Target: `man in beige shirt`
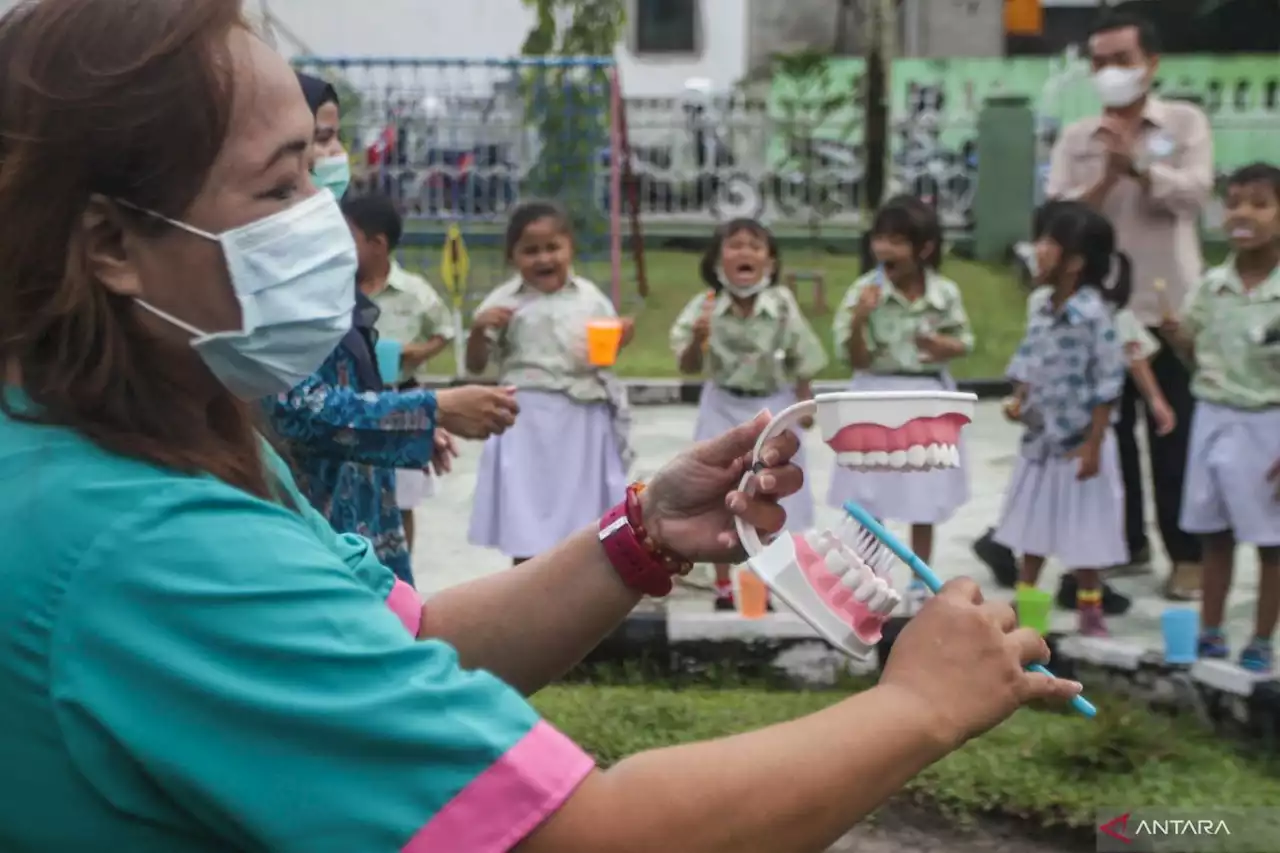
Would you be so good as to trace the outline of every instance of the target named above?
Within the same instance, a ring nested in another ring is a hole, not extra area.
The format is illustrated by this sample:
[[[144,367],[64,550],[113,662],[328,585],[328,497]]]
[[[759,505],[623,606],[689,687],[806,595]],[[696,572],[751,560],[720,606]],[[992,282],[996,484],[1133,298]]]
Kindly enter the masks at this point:
[[[1104,106],[1102,114],[1077,121],[1065,129],[1052,154],[1047,190],[1049,198],[1080,199],[1098,208],[1116,227],[1119,248],[1130,256],[1134,265],[1133,294],[1129,306],[1140,321],[1155,333],[1164,318],[1175,315],[1204,269],[1199,234],[1199,215],[1214,186],[1211,128],[1205,114],[1193,104],[1160,100],[1149,93],[1158,62],[1158,36],[1150,23],[1140,18],[1116,15],[1102,18],[1088,40],[1095,85]],[[1177,429],[1162,437],[1149,427],[1147,432],[1159,530],[1174,569],[1166,589],[1170,597],[1185,599],[1198,595],[1200,554],[1197,540],[1178,527],[1192,407],[1188,371],[1170,347],[1164,347],[1151,360],[1152,369],[1177,418]],[[1117,432],[1126,491],[1126,527],[1133,566],[1145,566],[1150,554],[1145,531],[1140,465],[1134,431],[1140,396],[1131,378],[1126,385]]]

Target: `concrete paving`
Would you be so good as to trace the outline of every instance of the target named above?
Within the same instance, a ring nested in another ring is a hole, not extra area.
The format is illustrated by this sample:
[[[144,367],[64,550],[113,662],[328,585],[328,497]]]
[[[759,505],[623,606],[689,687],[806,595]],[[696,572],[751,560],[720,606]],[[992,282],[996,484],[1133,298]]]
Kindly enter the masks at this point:
[[[944,578],[967,575],[978,579],[993,596],[1010,597],[1010,593],[997,590],[984,566],[970,552],[970,543],[996,520],[1017,448],[1017,428],[1003,421],[996,402],[980,402],[975,422],[967,432],[973,498],[937,534],[933,567]],[[437,493],[419,509],[414,563],[419,585],[427,593],[507,568],[508,563],[500,554],[468,545],[466,535],[480,445],[464,444],[455,472],[437,482]],[[692,406],[645,406],[636,408],[633,441],[639,455],[632,476],[648,477],[680,447],[689,443],[697,412]],[[1112,633],[1154,649],[1160,646],[1159,616],[1170,605],[1161,598],[1158,587],[1169,568],[1162,554],[1158,554],[1151,574],[1114,580],[1116,588],[1136,599],[1129,615],[1111,620]],[[1238,555],[1234,585],[1229,604],[1229,633],[1237,646],[1246,641],[1251,630],[1258,578],[1256,553],[1243,548]],[[814,431],[808,435],[809,479],[815,495],[824,498],[835,460]],[[711,609],[707,595],[687,592],[673,596],[670,607],[680,609]],[[838,510],[820,507],[819,524],[835,527],[841,517]],[[1074,614],[1060,611],[1054,616],[1056,629],[1073,630]],[[1051,564],[1041,585],[1046,589],[1056,589],[1059,569]],[[900,588],[906,584],[906,576],[896,579]],[[1159,543],[1158,532],[1152,531],[1152,543]]]

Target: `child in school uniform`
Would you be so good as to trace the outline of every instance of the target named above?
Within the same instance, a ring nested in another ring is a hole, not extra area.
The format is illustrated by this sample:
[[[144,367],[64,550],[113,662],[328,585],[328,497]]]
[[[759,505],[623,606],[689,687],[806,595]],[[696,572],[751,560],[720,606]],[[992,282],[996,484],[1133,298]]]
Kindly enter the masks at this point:
[[[859,278],[847,291],[834,317],[833,334],[836,353],[855,372],[849,388],[853,391],[906,391],[955,390],[946,363],[971,351],[974,339],[957,284],[937,273],[942,253],[942,228],[932,208],[912,196],[891,198],[876,214],[871,228],[871,247],[879,268]],[[970,497],[963,442],[960,443],[961,466],[924,472],[857,472],[837,467],[830,484],[827,502],[836,508],[853,499],[881,519],[911,524],[912,549],[926,562],[931,558],[934,526],[948,520]]]
[[[1167,320],[1161,332],[1194,363],[1192,392],[1197,401],[1192,423],[1180,528],[1203,537],[1203,578],[1201,657],[1226,658],[1230,651],[1222,629],[1237,543],[1248,543],[1258,547],[1260,577],[1253,636],[1240,653],[1240,667],[1260,674],[1273,671],[1272,639],[1280,610],[1280,168],[1260,163],[1241,168],[1228,179],[1226,191],[1226,229],[1234,252],[1230,260],[1208,272],[1200,286],[1190,294],[1181,321]]]
[[[357,248],[358,262],[357,278],[360,289],[380,310],[374,326],[379,336],[401,344],[401,371],[396,390],[406,390],[418,387],[417,375],[429,360],[444,350],[455,337],[454,321],[448,306],[425,279],[404,269],[394,258],[403,232],[402,218],[391,199],[378,195],[345,198],[342,206]],[[434,490],[430,472],[418,469],[403,469],[396,472],[396,504],[402,515],[408,548],[412,551],[415,533],[414,511]]]
[[[674,323],[669,338],[682,374],[705,375],[694,440],[708,439],[755,416],[764,408],[775,414],[798,401],[812,398],[811,379],[827,365],[826,353],[789,289],[779,284],[781,263],[777,242],[768,229],[753,219],[734,219],[719,228],[702,259],[699,272],[708,289],[692,298]],[[787,513],[787,529],[801,530],[814,525],[813,498],[807,487],[781,502]],[[734,610],[734,605],[729,565],[716,565],[716,610]],[[803,449],[793,460],[803,468]]]
[[[483,373],[491,358],[496,360],[500,384],[515,387],[520,410],[515,426],[487,442],[481,456],[469,532],[470,543],[498,549],[518,563],[541,553],[604,514],[624,497],[627,486],[626,461],[630,453],[625,432],[629,422],[624,393],[609,372],[589,364],[585,329],[591,319],[618,317],[612,302],[590,281],[573,273],[574,244],[569,218],[559,207],[541,201],[522,204],[510,216],[504,248],[517,276],[495,289],[477,308],[467,342],[466,366],[473,375]],[[622,347],[629,343],[634,331],[632,320],[623,318]]]
[[[1083,203],[1067,202],[1056,208],[1035,243],[1038,287],[1028,300],[1028,328],[1006,374],[1016,388],[1003,407],[1006,417],[1024,426],[1019,455],[1006,492],[994,539],[1021,555],[1019,588],[1035,587],[1047,557],[1053,556],[1076,575],[1079,628],[1083,635],[1105,637],[1100,570],[1129,560],[1123,525],[1123,486],[1112,422],[1125,379],[1126,357],[1103,289],[1127,293],[1132,283],[1129,259],[1116,251],[1114,230],[1106,219]]]

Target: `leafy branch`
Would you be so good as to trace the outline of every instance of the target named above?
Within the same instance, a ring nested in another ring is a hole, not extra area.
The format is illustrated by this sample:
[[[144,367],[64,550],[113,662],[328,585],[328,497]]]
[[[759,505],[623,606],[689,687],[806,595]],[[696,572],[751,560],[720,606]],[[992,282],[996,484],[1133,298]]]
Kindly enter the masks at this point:
[[[525,180],[523,190],[531,195],[557,200],[566,207],[582,244],[599,242],[607,232],[607,220],[598,203],[596,182],[602,153],[608,149],[611,95],[608,68],[584,63],[538,66],[525,70],[521,83],[527,121],[539,138],[538,156]],[[610,57],[621,34],[625,18],[625,0],[522,0],[535,14],[535,22],[522,47],[522,55],[534,57]]]

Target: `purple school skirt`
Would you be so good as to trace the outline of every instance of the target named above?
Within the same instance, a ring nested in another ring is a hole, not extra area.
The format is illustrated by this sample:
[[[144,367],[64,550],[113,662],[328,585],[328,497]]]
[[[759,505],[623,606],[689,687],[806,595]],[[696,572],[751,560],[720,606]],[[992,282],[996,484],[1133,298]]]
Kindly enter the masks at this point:
[[[516,395],[521,410],[511,430],[487,440],[480,460],[468,538],[471,544],[496,549],[513,558],[528,558],[540,554],[595,521],[623,499],[628,484],[614,434],[611,411],[607,403],[580,403],[564,394],[521,389]]]
[[[1005,495],[995,540],[1018,553],[1054,558],[1066,569],[1102,569],[1127,563],[1129,558],[1124,529],[1124,492],[1114,431],[1109,430],[1101,448],[1099,474],[1083,483],[1077,479],[1079,461],[1075,458],[1055,457],[1036,462],[1019,455]]]

